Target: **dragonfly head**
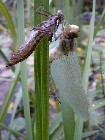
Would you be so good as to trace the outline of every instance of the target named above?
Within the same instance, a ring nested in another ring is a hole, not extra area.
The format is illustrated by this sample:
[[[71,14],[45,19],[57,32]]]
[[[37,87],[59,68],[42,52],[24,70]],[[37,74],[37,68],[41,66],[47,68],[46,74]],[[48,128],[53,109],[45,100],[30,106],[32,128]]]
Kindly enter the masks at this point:
[[[78,38],[79,28],[77,25],[70,25],[70,24],[64,28],[64,31],[65,33],[68,37],[73,39],[74,38]]]

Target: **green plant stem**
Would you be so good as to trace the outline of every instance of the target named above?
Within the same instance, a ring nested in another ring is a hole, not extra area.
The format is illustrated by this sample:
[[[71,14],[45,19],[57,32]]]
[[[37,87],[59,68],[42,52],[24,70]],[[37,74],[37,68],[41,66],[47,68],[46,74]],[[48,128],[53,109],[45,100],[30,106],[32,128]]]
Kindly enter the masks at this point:
[[[36,124],[35,121],[33,127],[34,140],[37,139],[42,140],[42,126],[41,128],[42,122],[42,113],[41,109],[42,107],[42,103],[41,88],[41,49],[40,51],[41,47],[41,43],[35,51],[34,54],[34,72],[35,88],[35,94],[36,98],[35,107],[36,111],[35,109],[36,119]],[[41,15],[37,15],[36,10],[39,6],[39,2],[38,4],[37,0],[34,0],[34,15],[35,13],[34,18],[34,24],[36,25],[40,23],[41,21]],[[36,128],[36,136],[34,131],[35,130],[35,126]]]
[[[48,40],[46,39],[45,38],[35,51],[34,70],[35,68],[35,87],[36,103],[35,109],[36,107],[36,139],[41,140],[48,140],[49,138],[49,116],[48,112],[49,104],[48,100],[49,98],[49,68],[49,57]],[[42,20],[45,20],[45,16],[41,17],[41,15],[36,14],[35,17],[34,22],[35,20],[35,25],[39,24]],[[36,9],[40,6],[37,0],[34,0],[34,7],[35,5],[34,13],[36,13]],[[48,0],[45,0],[44,3],[45,9],[48,10],[48,4],[49,6]],[[35,135],[34,138],[35,140]]]
[[[33,140],[32,133],[32,129],[30,116],[30,112],[29,99],[28,90],[27,73],[26,65],[25,61],[20,63],[21,75],[22,90],[23,96],[23,104],[24,108],[25,120],[26,124],[27,138],[28,140],[30,140],[28,139]],[[18,46],[20,46],[24,41],[25,36],[24,31],[24,4],[23,0],[19,1],[17,1],[17,9],[18,25]]]
[[[42,43],[43,44],[42,49],[42,54],[43,52],[42,57],[42,72],[41,70],[42,76],[42,81],[41,79],[42,84],[41,82],[42,88],[41,86],[42,92],[42,98],[43,98],[42,102],[43,112],[42,111],[43,115],[43,119],[42,117],[43,121],[42,119],[43,123],[42,128],[42,133],[44,137],[43,140],[49,140],[49,43],[47,38],[45,38]],[[49,11],[49,0],[44,0],[45,4],[45,9]],[[47,19],[46,18],[46,17],[42,16],[42,21]]]

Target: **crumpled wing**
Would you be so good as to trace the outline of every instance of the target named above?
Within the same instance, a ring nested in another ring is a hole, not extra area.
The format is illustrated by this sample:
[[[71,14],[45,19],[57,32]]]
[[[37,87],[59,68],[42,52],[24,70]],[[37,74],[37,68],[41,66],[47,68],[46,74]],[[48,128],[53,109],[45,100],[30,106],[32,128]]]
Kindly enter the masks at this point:
[[[78,58],[77,53],[78,52],[74,51],[73,54],[65,55],[52,61],[51,66],[51,71],[52,77],[58,89],[60,94],[64,94],[65,96],[65,98],[73,109],[75,111],[73,112],[77,112],[85,119],[83,120],[89,119],[90,114],[89,113],[89,106],[88,102],[84,89],[83,89],[81,81],[82,81],[81,76],[81,74],[79,62]]]

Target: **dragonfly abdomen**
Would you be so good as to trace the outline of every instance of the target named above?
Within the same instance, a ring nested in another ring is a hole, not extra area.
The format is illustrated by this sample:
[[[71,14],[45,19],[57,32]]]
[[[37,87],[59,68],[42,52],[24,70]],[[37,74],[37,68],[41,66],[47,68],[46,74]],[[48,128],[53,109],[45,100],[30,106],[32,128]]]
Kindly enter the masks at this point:
[[[31,35],[30,36],[25,42],[19,49],[19,50],[16,51],[16,53],[14,53],[11,57],[9,61],[9,64],[7,64],[7,67],[10,66],[14,65],[24,60],[29,56],[30,56],[30,55],[38,45],[43,38],[47,36],[50,42],[52,41],[52,38],[56,31],[60,23],[61,24],[62,24],[64,20],[64,16],[62,12],[59,9],[55,15],[52,15],[48,16],[48,18],[40,24],[33,28],[33,34]]]
[[[9,61],[9,65],[8,63],[7,67],[10,66],[14,65],[24,60],[31,55],[34,50],[38,45],[45,36],[46,38],[46,33],[38,31],[32,31],[35,32],[31,35],[30,36],[24,43],[25,44],[22,44],[20,48],[15,52],[17,53],[14,53]]]

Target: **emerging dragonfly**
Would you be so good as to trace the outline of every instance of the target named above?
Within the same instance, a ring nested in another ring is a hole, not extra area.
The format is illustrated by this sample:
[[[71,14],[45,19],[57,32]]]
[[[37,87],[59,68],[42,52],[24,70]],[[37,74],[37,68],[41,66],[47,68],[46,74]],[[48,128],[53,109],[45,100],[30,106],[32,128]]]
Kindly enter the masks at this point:
[[[78,35],[79,27],[75,25],[69,25],[64,27],[64,31],[62,33],[60,37],[60,41],[59,46],[55,47],[56,48],[51,49],[50,54],[50,76],[51,80],[53,79],[58,89],[59,93],[64,95],[65,97],[65,99],[73,109],[74,111],[79,113],[85,120],[89,118],[89,106],[87,98],[81,82],[82,82],[81,73],[79,62],[76,50],[76,46],[77,46],[76,42],[76,38],[78,38]],[[53,92],[54,96],[56,91],[54,88],[55,87],[51,85],[51,87],[50,87]],[[52,81],[49,83],[52,84]]]
[[[63,26],[64,20],[64,16],[63,14],[59,9],[55,15],[50,14],[50,13],[43,8],[42,10],[46,13],[42,13],[38,12],[38,10],[43,6],[40,6],[37,10],[37,11],[38,13],[46,16],[47,18],[47,20],[42,22],[42,23],[32,29],[33,31],[32,33],[26,41],[21,46],[11,57],[9,61],[9,64],[7,64],[7,67],[10,66],[14,65],[24,60],[31,55],[34,50],[42,40],[44,38],[47,36],[49,39],[49,41],[52,41],[52,38],[59,26],[59,24],[62,24]]]

